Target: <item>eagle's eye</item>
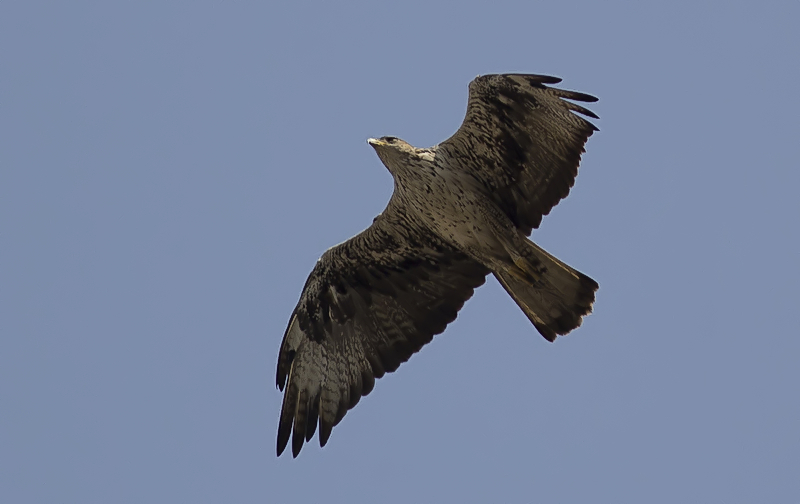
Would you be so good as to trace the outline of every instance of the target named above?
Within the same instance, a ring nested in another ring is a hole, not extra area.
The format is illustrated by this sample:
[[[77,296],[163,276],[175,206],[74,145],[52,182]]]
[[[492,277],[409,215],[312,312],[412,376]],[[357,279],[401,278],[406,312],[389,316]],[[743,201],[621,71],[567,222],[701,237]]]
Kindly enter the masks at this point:
[[[386,137],[384,137],[384,141],[385,141],[388,143],[392,143],[398,139],[396,137],[388,136]]]

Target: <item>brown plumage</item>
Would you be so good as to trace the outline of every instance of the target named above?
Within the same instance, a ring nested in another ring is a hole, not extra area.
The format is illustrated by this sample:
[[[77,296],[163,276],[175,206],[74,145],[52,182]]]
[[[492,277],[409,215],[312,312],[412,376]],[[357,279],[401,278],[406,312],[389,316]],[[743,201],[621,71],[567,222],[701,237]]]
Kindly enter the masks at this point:
[[[547,87],[561,79],[535,75],[489,75],[476,78],[470,85],[467,115],[456,134],[435,147],[421,150],[391,136],[369,141],[395,179],[395,190],[387,206],[368,229],[323,254],[309,276],[286,330],[279,354],[276,381],[284,396],[278,431],[277,454],[281,455],[291,437],[294,457],[319,428],[320,446],[326,445],[332,429],[359,400],[373,389],[375,379],[393,371],[447,326],[489,273],[493,273],[542,335],[550,341],[574,329],[591,310],[598,283],[548,254],[526,238],[573,186],[584,145],[596,128],[574,112],[597,118],[592,112],[570,101],[597,101],[588,95]]]

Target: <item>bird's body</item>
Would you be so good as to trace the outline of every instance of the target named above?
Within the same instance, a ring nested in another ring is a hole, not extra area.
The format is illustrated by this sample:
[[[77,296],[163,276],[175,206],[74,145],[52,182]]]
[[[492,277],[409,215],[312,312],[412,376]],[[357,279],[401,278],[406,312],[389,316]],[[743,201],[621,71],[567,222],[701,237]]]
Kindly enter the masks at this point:
[[[471,177],[464,177],[460,170],[451,168],[445,163],[437,163],[436,148],[418,149],[401,140],[390,137],[391,141],[369,139],[370,144],[374,146],[382,160],[394,177],[398,207],[404,209],[406,216],[453,247],[488,267],[493,271],[513,262],[513,258],[523,255],[517,249],[523,237],[518,237],[519,232],[508,217],[491,200],[484,187]]]
[[[501,218],[481,190],[480,185],[468,178],[460,177],[459,173],[436,164],[436,148],[416,149],[399,139],[389,142],[369,139],[381,156],[381,151],[390,149],[401,152],[399,160],[396,152],[380,157],[394,176],[398,206],[404,209],[407,216],[449,244],[478,260],[487,252],[494,240],[488,215],[494,216],[493,224],[498,225]]]
[[[333,427],[374,385],[374,379],[392,371],[443,330],[489,273],[494,275],[544,337],[551,341],[580,325],[582,317],[590,312],[598,283],[556,259],[526,238],[573,184],[584,143],[596,128],[572,111],[595,117],[590,111],[564,99],[594,101],[590,96],[546,87],[558,79],[529,75],[496,75],[476,78],[471,85],[467,116],[457,134],[433,148],[420,149],[394,137],[368,140],[394,178],[395,190],[386,208],[367,230],[323,254],[308,279],[284,337],[278,363],[277,385],[285,392],[278,435],[278,454],[282,452],[294,430],[292,450],[295,457],[320,425],[320,444],[325,445]]]

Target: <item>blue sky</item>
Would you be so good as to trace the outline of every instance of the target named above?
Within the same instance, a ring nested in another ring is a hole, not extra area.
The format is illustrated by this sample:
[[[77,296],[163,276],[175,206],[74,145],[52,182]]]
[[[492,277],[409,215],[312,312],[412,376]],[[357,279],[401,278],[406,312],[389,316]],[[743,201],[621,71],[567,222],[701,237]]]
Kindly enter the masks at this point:
[[[8,2],[0,10],[0,499],[15,503],[240,502],[796,502],[800,501],[800,386],[798,144],[800,4],[796,2],[485,2],[324,3],[320,2]],[[418,146],[433,145],[451,135],[463,119],[468,83],[475,75],[499,72],[545,73],[565,78],[562,87],[596,95],[599,132],[590,139],[575,189],[532,236],[542,247],[601,283],[594,312],[579,330],[551,345],[543,340],[494,279],[480,289],[445,333],[385,379],[338,425],[324,450],[314,440],[297,459],[274,456],[280,396],[273,383],[280,339],[307,275],[322,251],[366,228],[390,198],[392,179],[365,141],[369,136],[396,135]]]

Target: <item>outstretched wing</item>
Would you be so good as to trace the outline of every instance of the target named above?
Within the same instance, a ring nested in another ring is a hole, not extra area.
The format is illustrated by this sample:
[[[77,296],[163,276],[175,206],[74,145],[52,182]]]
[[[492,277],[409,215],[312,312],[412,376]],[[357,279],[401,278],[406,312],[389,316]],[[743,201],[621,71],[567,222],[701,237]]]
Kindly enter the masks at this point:
[[[562,199],[566,197],[574,183],[586,141],[597,128],[574,112],[597,118],[594,113],[568,100],[594,102],[596,98],[585,94],[552,88],[545,85],[561,82],[559,78],[535,75],[508,75],[481,75],[470,83],[466,117],[457,133],[436,147],[436,162],[443,168],[468,174],[482,183],[499,206],[526,235],[539,226],[542,218]]]
[[[405,216],[393,197],[385,211],[362,233],[324,253],[309,276],[284,336],[279,355],[276,381],[284,396],[278,431],[277,454],[282,454],[291,436],[293,456],[297,456],[305,442],[310,440],[319,424],[319,445],[325,446],[333,428],[358,401],[372,390],[375,379],[393,371],[455,319],[459,310],[477,287],[484,283],[489,270],[413,224]]]

